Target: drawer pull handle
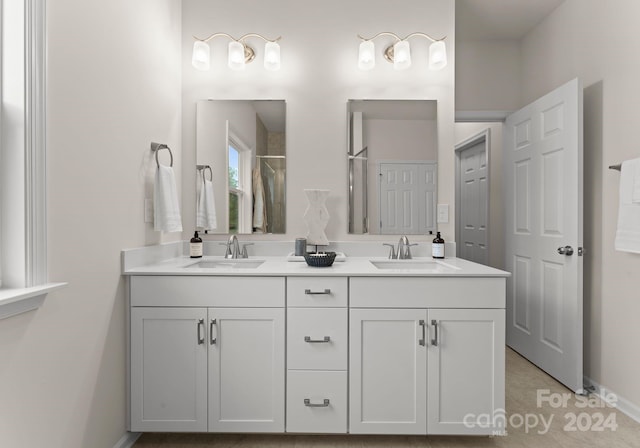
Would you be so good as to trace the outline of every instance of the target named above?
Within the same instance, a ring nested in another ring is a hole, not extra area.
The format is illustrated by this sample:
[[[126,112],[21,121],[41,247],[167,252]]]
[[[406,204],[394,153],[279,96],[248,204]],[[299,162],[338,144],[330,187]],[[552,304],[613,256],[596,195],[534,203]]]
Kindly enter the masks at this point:
[[[204,337],[202,334],[202,330],[204,326],[204,319],[199,319],[197,323],[197,335],[198,345],[204,344]]]
[[[435,338],[431,340],[431,344],[434,346],[438,346],[438,338],[439,340],[438,333],[438,324],[437,320],[431,320],[431,325],[433,325],[435,330]]]
[[[425,346],[426,344],[426,325],[425,320],[419,320],[419,324],[422,328],[422,339],[419,340],[419,345],[421,346]]]
[[[331,289],[324,289],[324,291],[312,291],[309,289],[305,289],[305,294],[308,295],[327,295],[331,294]]]
[[[210,336],[210,344],[213,345],[217,343],[217,321],[216,319],[212,319],[210,322],[210,330],[209,328]],[[215,335],[216,337],[214,337],[214,327],[215,329]]]
[[[322,339],[311,339],[311,337],[309,336],[305,336],[304,339],[305,342],[310,343],[326,343],[330,342],[330,336],[324,336],[324,338]]]
[[[308,407],[328,407],[330,403],[330,401],[329,399],[325,399],[324,398],[323,403],[311,403],[311,400],[307,398],[305,398],[304,401],[304,405]]]

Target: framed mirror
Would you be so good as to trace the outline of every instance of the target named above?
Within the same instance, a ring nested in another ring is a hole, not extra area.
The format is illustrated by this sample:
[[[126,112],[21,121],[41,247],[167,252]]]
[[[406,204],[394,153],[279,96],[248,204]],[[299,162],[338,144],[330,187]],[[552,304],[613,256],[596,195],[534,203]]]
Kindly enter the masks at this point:
[[[197,102],[196,111],[197,227],[207,233],[225,234],[230,233],[285,233],[286,176],[286,109],[284,100],[203,100]]]
[[[349,234],[426,234],[436,231],[437,179],[437,102],[433,100],[348,100],[348,160]]]

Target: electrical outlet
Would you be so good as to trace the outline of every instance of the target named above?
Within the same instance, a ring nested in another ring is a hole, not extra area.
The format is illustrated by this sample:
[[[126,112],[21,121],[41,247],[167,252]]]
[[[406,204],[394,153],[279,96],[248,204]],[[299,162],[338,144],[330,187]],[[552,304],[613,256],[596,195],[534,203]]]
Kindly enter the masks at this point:
[[[147,223],[153,223],[154,217],[153,199],[145,198],[144,205],[144,222]]]
[[[440,223],[448,223],[449,221],[449,205],[447,204],[438,204],[437,207],[437,222]]]

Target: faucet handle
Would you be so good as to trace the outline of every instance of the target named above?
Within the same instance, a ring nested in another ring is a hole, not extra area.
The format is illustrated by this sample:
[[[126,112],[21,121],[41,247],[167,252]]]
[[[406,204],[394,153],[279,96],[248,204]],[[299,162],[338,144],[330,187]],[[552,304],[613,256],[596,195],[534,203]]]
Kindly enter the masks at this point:
[[[248,258],[247,247],[248,246],[254,245],[254,243],[244,243],[242,247],[240,258]]]
[[[383,246],[389,246],[390,248],[389,254],[388,257],[390,259],[395,259],[396,257],[395,247],[393,244],[387,243],[383,243]]]
[[[410,251],[411,246],[416,246],[419,244],[417,243],[413,243],[411,244],[406,244],[406,259],[412,259],[412,258],[411,249]]]
[[[231,246],[230,242],[220,242],[217,244],[221,245],[226,246],[226,248],[224,257],[228,259],[233,257],[232,251],[231,250]]]

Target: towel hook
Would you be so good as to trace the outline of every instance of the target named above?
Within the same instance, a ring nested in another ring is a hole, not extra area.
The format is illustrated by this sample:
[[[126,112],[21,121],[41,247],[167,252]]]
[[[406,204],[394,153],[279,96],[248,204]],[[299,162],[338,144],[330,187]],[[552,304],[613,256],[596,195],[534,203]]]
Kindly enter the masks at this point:
[[[204,182],[206,178],[206,173],[205,175],[204,170],[206,170],[208,169],[210,173],[210,181],[214,180],[213,179],[213,174],[212,169],[210,165],[197,165],[197,169],[200,171],[203,171],[203,183]]]
[[[173,167],[173,155],[171,150],[168,145],[154,142],[152,142],[151,145],[151,150],[155,152],[155,157],[158,169],[160,165],[158,157],[158,152],[162,149],[167,149],[169,152],[171,159],[170,166]]]

